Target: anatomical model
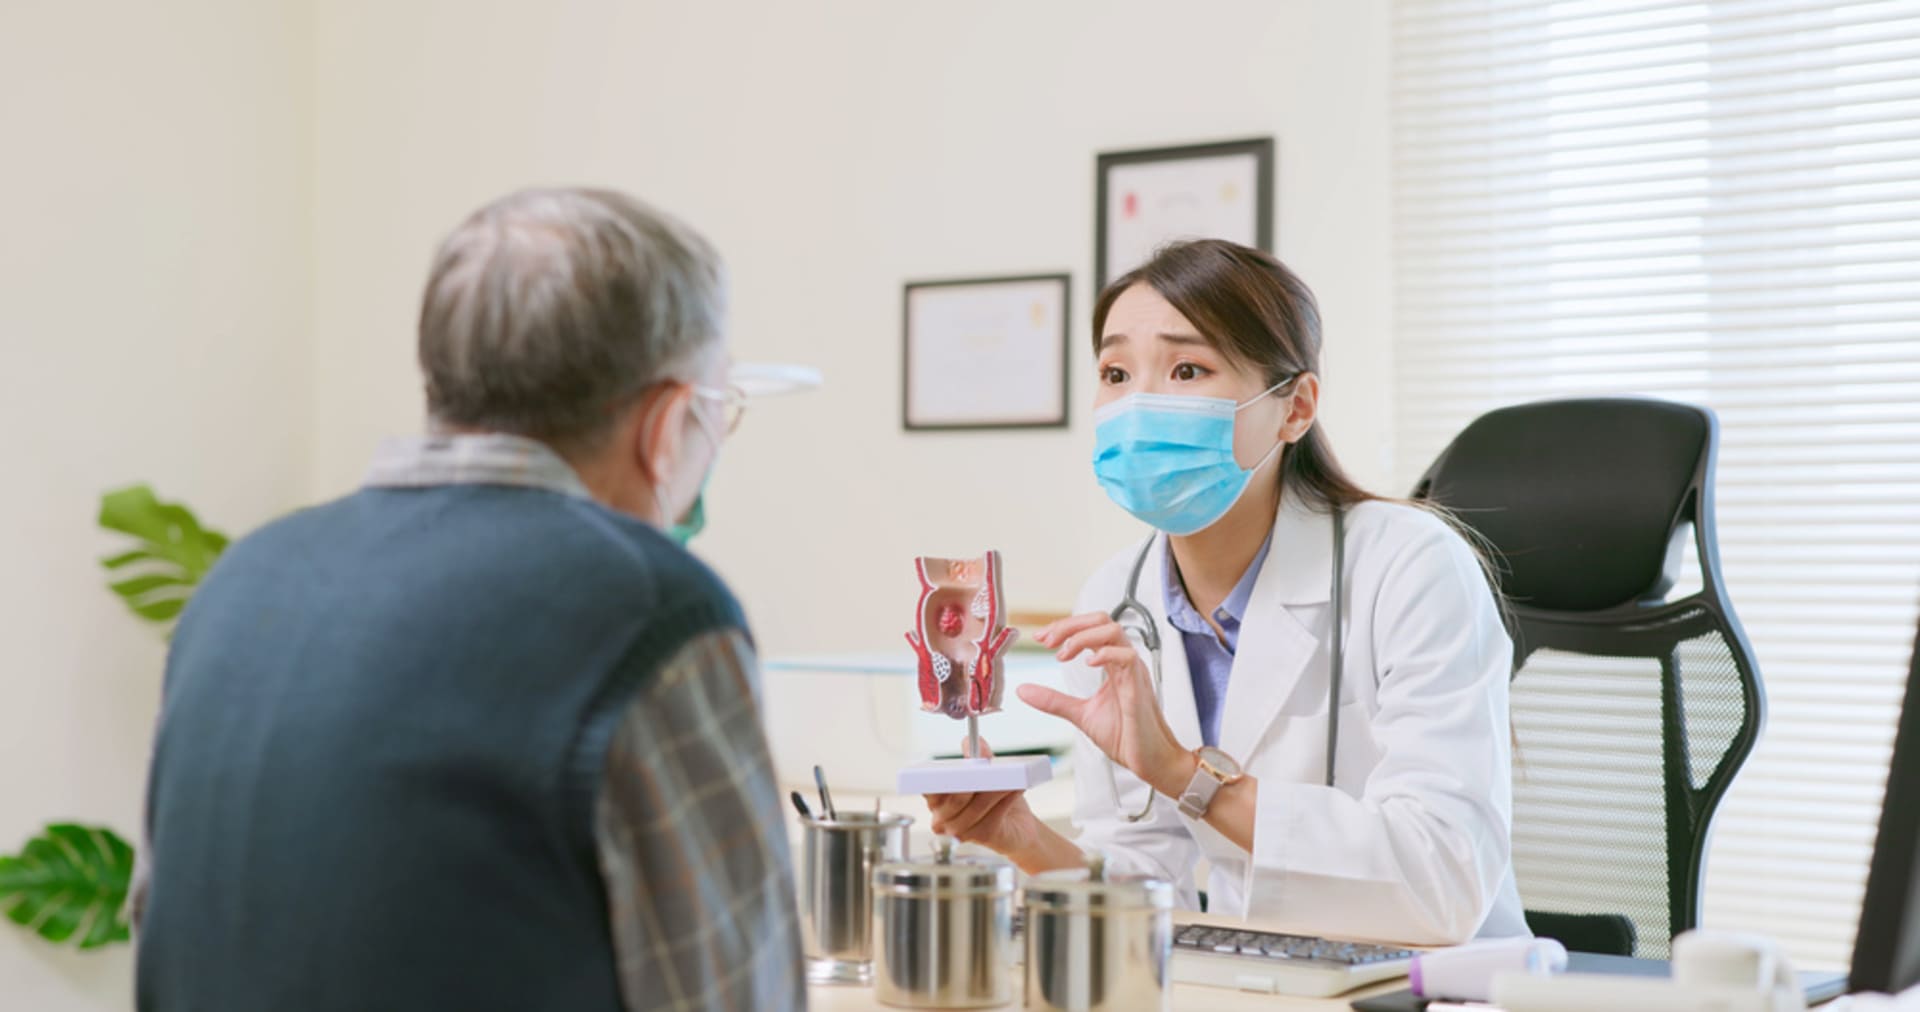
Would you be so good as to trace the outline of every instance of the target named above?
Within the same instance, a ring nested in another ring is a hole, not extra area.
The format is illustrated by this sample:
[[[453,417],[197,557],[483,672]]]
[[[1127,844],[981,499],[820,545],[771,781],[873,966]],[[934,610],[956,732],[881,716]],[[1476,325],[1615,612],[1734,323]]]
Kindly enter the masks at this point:
[[[978,732],[979,716],[1000,711],[1005,690],[1004,654],[1018,632],[1007,625],[1000,554],[990,550],[980,557],[969,559],[919,557],[914,563],[919,589],[913,628],[905,637],[914,651],[921,710],[967,720],[967,747],[960,759],[937,759],[903,768],[897,776],[897,790],[903,794],[933,794],[1028,789],[1051,778],[1051,763],[1045,755],[986,757]]]
[[[999,553],[991,550],[981,557],[967,560],[924,557],[915,559],[915,570],[921,588],[915,615],[915,629],[905,635],[916,654],[921,709],[960,719],[999,711],[1004,691],[1002,654],[1018,632],[1006,626]]]

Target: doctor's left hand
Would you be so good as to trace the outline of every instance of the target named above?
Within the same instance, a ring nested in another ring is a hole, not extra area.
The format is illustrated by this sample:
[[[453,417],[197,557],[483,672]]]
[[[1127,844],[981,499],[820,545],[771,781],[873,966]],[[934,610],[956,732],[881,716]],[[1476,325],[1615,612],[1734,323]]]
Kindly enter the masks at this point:
[[[1192,773],[1193,755],[1179,745],[1156,700],[1151,672],[1120,624],[1102,611],[1059,620],[1037,633],[1038,642],[1056,651],[1056,658],[1066,663],[1077,659],[1104,671],[1104,682],[1094,694],[1083,699],[1037,685],[1022,685],[1016,691],[1022,700],[1039,710],[1071,722],[1109,757],[1161,792],[1176,796]]]

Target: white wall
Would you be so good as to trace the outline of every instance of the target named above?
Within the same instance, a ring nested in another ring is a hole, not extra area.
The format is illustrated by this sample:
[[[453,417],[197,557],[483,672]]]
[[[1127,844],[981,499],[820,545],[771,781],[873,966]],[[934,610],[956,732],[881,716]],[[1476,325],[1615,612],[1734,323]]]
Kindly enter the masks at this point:
[[[104,823],[135,839],[164,646],[107,592],[96,561],[113,543],[93,530],[98,496],[105,489],[145,479],[221,526],[242,531],[301,501],[308,472],[306,354],[310,322],[310,67],[305,4],[256,0],[178,0],[165,4],[9,0],[0,6],[0,425],[11,447],[0,505],[0,552],[12,575],[0,588],[0,853],[12,853],[45,822],[62,818]],[[59,949],[0,921],[0,1008],[47,1011],[131,1007],[130,951],[124,946],[99,955]]]
[[[808,362],[825,370],[829,386],[813,396],[757,405],[730,445],[710,492],[710,533],[696,545],[736,584],[767,653],[897,646],[908,616],[910,556],[1003,550],[1013,605],[1067,607],[1092,564],[1138,537],[1139,526],[1107,503],[1090,476],[1092,365],[1087,343],[1096,151],[1267,134],[1278,138],[1278,250],[1319,290],[1328,324],[1328,424],[1350,465],[1371,482],[1389,475],[1388,137],[1385,4],[1347,0],[919,4],[866,0],[814,4],[595,0],[489,4],[333,0],[318,7],[317,222],[313,494],[328,497],[352,487],[379,435],[418,428],[420,406],[411,354],[415,305],[432,244],[469,209],[507,189],[534,182],[587,182],[623,188],[681,214],[715,239],[733,265],[736,356]],[[904,279],[1058,270],[1074,273],[1072,430],[987,436],[905,435],[899,429],[900,284]]]

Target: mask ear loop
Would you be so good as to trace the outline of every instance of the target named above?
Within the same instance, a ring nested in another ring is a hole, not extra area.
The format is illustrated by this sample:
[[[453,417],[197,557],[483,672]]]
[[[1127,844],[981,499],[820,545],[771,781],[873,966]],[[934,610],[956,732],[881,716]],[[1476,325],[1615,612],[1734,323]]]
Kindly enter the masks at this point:
[[[1250,471],[1257,471],[1263,467],[1281,451],[1284,447],[1288,445],[1285,440],[1278,440],[1273,448],[1265,455],[1261,459]]]
[[[1234,410],[1236,414],[1240,411],[1268,396],[1281,388],[1289,386],[1299,379],[1302,373],[1297,372],[1243,402],[1236,403]]]
[[[1237,405],[1234,409],[1236,413],[1282,388],[1295,383],[1303,373],[1297,372],[1250,399]],[[1249,471],[1257,471],[1262,467],[1288,444],[1286,440],[1282,439],[1276,441],[1275,446]]]
[[[661,517],[656,526],[663,530],[670,528],[679,522],[673,515],[662,494],[661,486],[657,484],[651,488],[652,497]],[[693,402],[689,402],[688,412],[693,421],[694,427],[700,430],[713,446],[716,461],[723,439],[714,436],[693,406]],[[701,398],[695,397],[694,402]]]

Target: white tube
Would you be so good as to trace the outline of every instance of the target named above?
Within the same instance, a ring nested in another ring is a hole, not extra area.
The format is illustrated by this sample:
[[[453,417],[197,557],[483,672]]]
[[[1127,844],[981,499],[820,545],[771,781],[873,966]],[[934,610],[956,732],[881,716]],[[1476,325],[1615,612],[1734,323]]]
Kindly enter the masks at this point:
[[[1563,973],[1567,966],[1567,952],[1560,942],[1551,939],[1522,937],[1478,942],[1420,954],[1413,959],[1409,972],[1411,987],[1415,995],[1429,999],[1485,1002],[1492,996],[1492,982],[1495,975],[1509,971],[1540,975]]]

